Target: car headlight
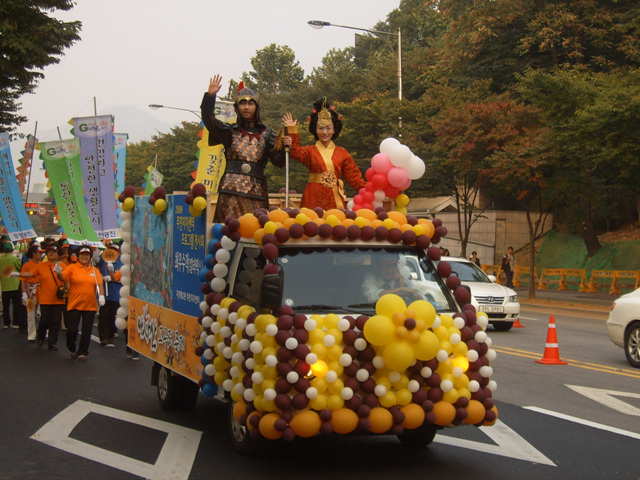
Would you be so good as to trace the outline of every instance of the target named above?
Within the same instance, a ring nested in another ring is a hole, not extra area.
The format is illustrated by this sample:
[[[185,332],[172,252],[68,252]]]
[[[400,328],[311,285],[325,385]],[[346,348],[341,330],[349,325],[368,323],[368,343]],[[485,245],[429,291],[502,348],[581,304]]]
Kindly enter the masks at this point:
[[[513,295],[509,297],[511,303],[518,303],[518,295]]]

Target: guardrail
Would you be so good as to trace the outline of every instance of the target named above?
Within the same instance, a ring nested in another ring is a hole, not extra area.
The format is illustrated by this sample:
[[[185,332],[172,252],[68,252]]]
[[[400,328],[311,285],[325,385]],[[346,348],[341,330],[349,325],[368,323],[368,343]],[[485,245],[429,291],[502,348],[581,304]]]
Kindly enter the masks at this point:
[[[597,293],[599,289],[608,289],[610,294],[620,294],[622,289],[630,291],[640,288],[640,271],[614,270],[592,270],[588,282],[585,269],[542,269],[540,277],[534,268],[533,281],[537,289],[547,289],[553,285],[559,290],[568,290],[570,286],[577,286],[577,291]],[[513,281],[514,286],[528,286],[531,280],[531,276],[529,267],[516,266]],[[485,273],[496,277],[496,283],[504,284],[506,279],[500,265],[481,264],[481,268]]]

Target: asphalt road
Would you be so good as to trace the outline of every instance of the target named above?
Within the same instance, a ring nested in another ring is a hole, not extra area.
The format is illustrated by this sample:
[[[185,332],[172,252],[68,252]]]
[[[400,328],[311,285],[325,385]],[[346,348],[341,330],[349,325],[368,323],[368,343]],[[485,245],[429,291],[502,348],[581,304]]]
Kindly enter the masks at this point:
[[[525,305],[522,317],[523,328],[515,328],[508,332],[488,332],[498,356],[493,365],[498,388],[494,396],[501,416],[498,424],[488,428],[463,427],[443,430],[429,448],[409,450],[391,436],[373,437],[324,436],[292,442],[269,442],[259,458],[244,458],[235,453],[226,435],[224,405],[201,396],[193,412],[165,412],[159,408],[154,387],[150,387],[150,360],[132,361],[125,356],[122,338],[116,339],[118,349],[101,348],[93,342],[87,363],[69,359],[63,347],[55,353],[27,344],[25,337],[12,330],[0,331],[0,479],[66,479],[75,478],[106,479],[259,479],[352,477],[372,479],[442,477],[450,478],[535,479],[595,479],[640,478],[640,466],[637,454],[640,444],[640,372],[626,364],[622,350],[610,343],[604,329],[604,312],[588,315],[570,311],[529,309]],[[556,318],[560,356],[568,365],[542,365],[534,361],[543,357],[550,314]]]

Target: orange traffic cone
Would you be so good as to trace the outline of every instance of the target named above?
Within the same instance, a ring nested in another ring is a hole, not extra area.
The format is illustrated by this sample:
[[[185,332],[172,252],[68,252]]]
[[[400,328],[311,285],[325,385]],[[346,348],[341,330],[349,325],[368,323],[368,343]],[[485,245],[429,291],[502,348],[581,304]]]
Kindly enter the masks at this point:
[[[548,365],[552,364],[559,365],[565,365],[568,363],[561,360],[559,356],[559,352],[555,321],[553,315],[551,315],[548,329],[543,358],[539,360],[535,360],[535,362]]]
[[[522,324],[520,322],[519,318],[513,323],[512,327],[515,328],[524,328],[526,327]]]

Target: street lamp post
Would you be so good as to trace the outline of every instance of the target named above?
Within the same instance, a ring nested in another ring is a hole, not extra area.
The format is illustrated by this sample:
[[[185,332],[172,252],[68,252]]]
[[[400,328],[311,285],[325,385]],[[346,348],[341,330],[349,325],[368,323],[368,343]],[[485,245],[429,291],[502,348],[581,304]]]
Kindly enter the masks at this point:
[[[398,88],[398,99],[402,100],[403,96],[402,87],[402,52],[401,29],[398,27],[398,33],[387,32],[368,29],[357,27],[343,25],[333,24],[329,22],[317,20],[311,20],[307,22],[312,28],[319,29],[330,26],[355,30],[371,33],[383,39],[392,52],[396,60],[397,66]],[[398,38],[397,53],[387,38],[389,36],[396,37]]]
[[[176,110],[186,111],[192,113],[197,116],[199,121],[201,121],[201,119],[200,115],[198,111],[182,108],[177,107],[173,107],[157,104],[151,104],[147,106],[153,110],[157,110],[161,108]]]

